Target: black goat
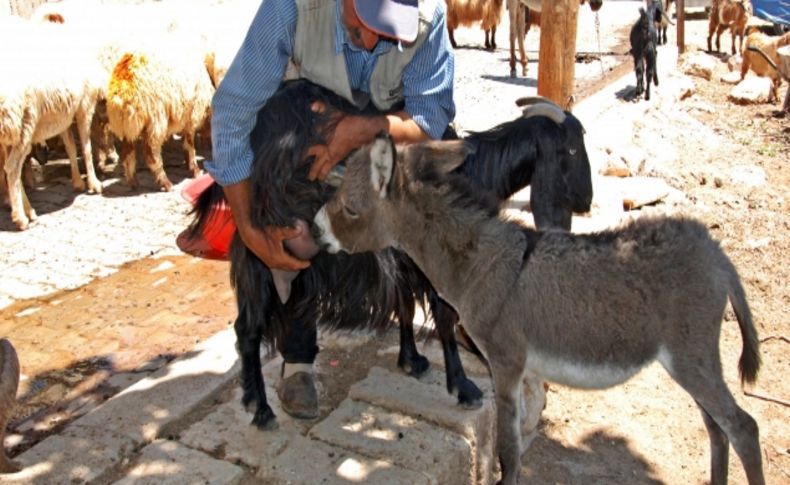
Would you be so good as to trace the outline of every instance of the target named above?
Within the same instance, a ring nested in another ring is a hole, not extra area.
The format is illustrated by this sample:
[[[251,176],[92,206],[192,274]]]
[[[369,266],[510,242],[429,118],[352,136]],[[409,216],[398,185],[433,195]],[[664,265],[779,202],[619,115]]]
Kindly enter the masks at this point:
[[[457,314],[440,299],[422,273],[405,254],[392,250],[354,255],[319,253],[310,266],[293,279],[291,297],[283,304],[277,296],[271,272],[235,235],[230,252],[232,283],[236,292],[238,311],[235,328],[242,364],[241,379],[244,406],[255,405],[253,424],[263,429],[275,426],[275,417],[267,402],[261,369],[260,345],[279,346],[292,321],[315,322],[327,329],[385,328],[390,325],[393,312],[400,322],[400,351],[397,365],[417,377],[428,369],[428,360],[417,352],[412,324],[416,301],[428,301],[444,351],[448,392],[457,391],[459,404],[468,407],[480,406],[482,392],[464,373],[454,335]],[[250,140],[255,157],[251,179],[253,223],[260,228],[268,225],[293,226],[296,220],[312,221],[315,214],[334,191],[329,185],[307,181],[310,160],[302,160],[308,146],[324,142],[339,114],[359,112],[345,100],[316,85],[300,80],[285,83],[260,111]],[[502,201],[532,181],[533,207],[542,211],[535,223],[570,229],[570,210],[587,211],[592,195],[589,163],[583,143],[583,127],[573,116],[566,113],[562,122],[567,136],[564,140],[544,139],[540,126],[552,122],[544,117],[520,118],[490,131],[472,134],[467,140],[478,149],[459,169]],[[223,197],[221,188],[215,184],[197,200],[191,232],[198,235],[210,221],[211,207]],[[317,101],[328,107],[323,113],[316,113],[310,106]],[[580,198],[587,202],[579,204],[566,203]],[[558,209],[549,206],[559,200]]]
[[[661,4],[652,2],[647,11],[640,7],[639,11],[640,17],[633,26],[630,33],[631,51],[629,52],[633,55],[637,82],[636,93],[637,98],[644,92],[646,101],[650,99],[650,85],[651,81],[658,87],[658,80],[656,64],[657,56],[657,33],[655,25],[657,6]]]

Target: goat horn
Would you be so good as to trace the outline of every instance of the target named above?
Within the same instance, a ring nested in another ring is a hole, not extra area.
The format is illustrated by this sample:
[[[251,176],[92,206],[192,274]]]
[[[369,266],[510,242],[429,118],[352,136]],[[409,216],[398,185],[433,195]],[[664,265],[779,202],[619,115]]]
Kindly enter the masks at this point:
[[[565,120],[566,116],[563,110],[554,102],[547,98],[539,96],[532,96],[519,98],[516,102],[517,106],[523,107],[523,116],[527,118],[535,116],[545,116],[551,119],[558,124],[562,124]]]
[[[341,185],[344,177],[345,171],[345,167],[341,165],[335,165],[330,171],[324,181],[327,184],[338,189]]]

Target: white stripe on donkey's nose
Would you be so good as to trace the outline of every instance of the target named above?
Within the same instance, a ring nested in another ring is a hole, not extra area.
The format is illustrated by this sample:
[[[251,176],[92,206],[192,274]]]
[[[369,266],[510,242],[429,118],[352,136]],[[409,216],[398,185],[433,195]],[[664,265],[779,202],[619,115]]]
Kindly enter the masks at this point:
[[[333,234],[330,221],[326,210],[326,206],[322,206],[314,218],[314,222],[320,231],[320,235],[318,239],[319,246],[325,249],[330,253],[337,253],[343,249],[342,245]]]

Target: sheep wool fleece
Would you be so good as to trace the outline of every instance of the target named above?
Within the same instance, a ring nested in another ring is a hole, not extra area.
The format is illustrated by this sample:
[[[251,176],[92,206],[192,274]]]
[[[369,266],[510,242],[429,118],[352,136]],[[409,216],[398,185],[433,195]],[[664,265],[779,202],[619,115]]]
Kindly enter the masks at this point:
[[[403,49],[393,48],[379,57],[370,79],[370,98],[366,93],[352,92],[343,53],[335,53],[336,9],[338,0],[323,2],[312,0],[296,0],[298,15],[295,37],[293,60],[299,77],[304,78],[325,87],[342,96],[363,110],[371,100],[376,108],[383,111],[388,110],[404,99],[401,79],[403,71],[427,37],[438,0],[419,0],[419,34],[413,43],[403,45]]]

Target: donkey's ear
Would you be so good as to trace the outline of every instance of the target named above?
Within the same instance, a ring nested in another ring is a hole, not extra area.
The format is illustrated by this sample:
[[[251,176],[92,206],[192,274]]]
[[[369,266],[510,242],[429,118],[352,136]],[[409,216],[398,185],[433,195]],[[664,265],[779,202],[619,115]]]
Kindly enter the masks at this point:
[[[473,147],[462,140],[454,140],[450,141],[431,141],[410,145],[407,147],[408,152],[406,156],[414,166],[414,167],[420,173],[426,169],[442,173],[447,173],[451,172],[462,165],[467,156],[473,152]]]
[[[376,137],[370,148],[371,172],[371,181],[374,191],[378,192],[381,198],[385,198],[387,194],[387,188],[392,177],[395,159],[395,148],[392,138],[387,134],[383,132]]]

